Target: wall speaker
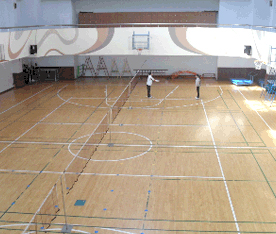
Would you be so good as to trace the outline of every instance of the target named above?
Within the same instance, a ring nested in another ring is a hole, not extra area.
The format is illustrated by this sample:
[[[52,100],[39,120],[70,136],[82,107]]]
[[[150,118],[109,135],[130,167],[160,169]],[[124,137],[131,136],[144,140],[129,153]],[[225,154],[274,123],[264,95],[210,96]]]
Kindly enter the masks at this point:
[[[244,53],[248,55],[251,55],[251,48],[252,50],[251,46],[244,46]]]
[[[37,52],[37,45],[30,45],[30,54],[36,54]]]

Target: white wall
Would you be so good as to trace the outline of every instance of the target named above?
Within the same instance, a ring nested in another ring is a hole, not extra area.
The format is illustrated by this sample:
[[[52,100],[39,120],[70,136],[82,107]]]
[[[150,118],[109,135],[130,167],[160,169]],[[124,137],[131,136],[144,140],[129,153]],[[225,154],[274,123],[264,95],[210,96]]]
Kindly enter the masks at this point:
[[[244,68],[242,67],[249,68],[253,68],[255,67],[254,64],[255,59],[246,59],[238,57],[230,57],[220,56],[218,59],[217,67],[230,68]]]
[[[254,0],[253,5],[254,3],[254,9],[253,20],[252,24],[254,25],[271,26],[270,23],[271,13],[269,4],[269,0],[261,0],[263,1],[258,0]]]
[[[40,4],[39,0],[29,0],[27,1],[16,1],[17,5],[17,7],[14,11],[17,17],[16,24],[16,26],[21,26],[38,25],[39,18],[41,17],[40,14]]]
[[[40,4],[41,14],[38,20],[39,24],[43,25],[62,24],[73,24],[73,11],[72,4],[71,0],[57,0],[59,1],[53,0],[41,0]]]
[[[174,0],[170,1],[166,0],[150,0],[152,1],[144,0],[84,0],[72,0],[75,7],[77,13],[81,11],[84,12],[156,12],[154,11],[163,12],[168,12],[191,11],[218,11],[219,7],[219,0],[191,0],[193,1]]]
[[[13,6],[13,1],[6,0],[2,1],[4,0],[0,1],[0,16],[1,14],[0,21],[0,26],[3,27],[11,27],[15,26],[16,22],[16,12]]]
[[[253,22],[253,15],[254,9],[253,0],[220,0],[218,18],[218,24],[252,24]]]
[[[74,67],[74,56],[68,55],[70,56],[55,56],[45,57],[33,58],[29,61],[32,61],[32,63],[36,62],[39,67]]]
[[[30,0],[26,1],[20,0],[2,0],[0,3],[0,26],[4,27],[27,26],[40,25],[67,24],[73,24],[73,11],[72,4],[71,0]],[[15,10],[14,8],[14,3],[18,4]]]
[[[220,0],[219,8],[218,21],[219,24],[247,24],[251,25],[272,26],[276,26],[276,18],[275,20],[276,12],[276,0],[273,0],[273,4],[271,8],[270,4],[270,0]]]
[[[273,0],[272,8],[271,6],[270,9],[270,21],[269,26],[274,26],[275,28],[276,24],[276,0]]]
[[[13,73],[18,73],[22,72],[22,61],[20,58],[19,60],[15,60],[13,61],[0,63],[0,93],[6,90],[13,88]]]

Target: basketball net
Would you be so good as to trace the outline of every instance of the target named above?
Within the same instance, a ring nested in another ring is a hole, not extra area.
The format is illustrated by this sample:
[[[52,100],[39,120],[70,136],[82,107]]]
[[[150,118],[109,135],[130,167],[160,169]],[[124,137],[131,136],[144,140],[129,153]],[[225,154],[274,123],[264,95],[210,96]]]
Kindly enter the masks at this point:
[[[137,49],[138,55],[141,55],[143,49],[142,48],[139,48]]]
[[[261,70],[263,64],[267,64],[263,61],[257,60],[254,61],[255,69],[257,70]]]

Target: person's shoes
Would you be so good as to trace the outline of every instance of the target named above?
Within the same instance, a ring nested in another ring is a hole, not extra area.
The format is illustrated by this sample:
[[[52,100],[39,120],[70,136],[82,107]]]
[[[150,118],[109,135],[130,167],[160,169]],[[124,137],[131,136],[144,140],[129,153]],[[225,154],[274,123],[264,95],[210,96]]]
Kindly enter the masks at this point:
[[[196,97],[197,100],[200,98]]]
[[[151,96],[147,98],[152,98],[152,96]]]

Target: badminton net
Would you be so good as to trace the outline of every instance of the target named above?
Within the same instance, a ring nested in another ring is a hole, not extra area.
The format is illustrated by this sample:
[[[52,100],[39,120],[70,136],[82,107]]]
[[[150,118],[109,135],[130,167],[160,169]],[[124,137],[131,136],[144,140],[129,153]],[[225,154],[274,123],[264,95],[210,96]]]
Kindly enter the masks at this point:
[[[70,150],[74,153],[74,157],[69,165],[65,170],[66,172],[65,177],[67,193],[68,194],[78,180],[79,177],[84,170],[95,152],[96,152],[99,145],[107,133],[109,129],[109,122],[113,122],[124,105],[127,101],[131,93],[135,87],[138,82],[137,72],[135,76],[134,76],[114,103],[112,107],[112,111],[108,111],[97,126],[93,132],[89,135],[87,140],[84,143],[80,149],[76,146],[73,146],[74,149]]]
[[[65,173],[66,184],[67,194],[71,190],[81,174],[82,173],[95,152],[96,152],[99,145],[108,131],[109,127],[109,123],[110,113],[109,110],[104,116],[100,122],[96,127],[92,133],[88,135],[86,141],[84,142],[80,148],[78,147],[80,146],[73,146],[76,148],[71,150],[74,154],[74,158],[73,159],[69,165],[65,170],[66,174]]]
[[[34,215],[28,226],[26,228],[23,233],[40,233],[44,231],[46,232],[49,227],[50,227],[52,222],[57,216],[57,214],[60,210],[60,204],[62,204],[61,183],[60,184],[62,178],[61,176],[51,189],[47,196],[44,200],[42,204]]]
[[[135,87],[139,80],[139,79],[138,75],[137,75],[139,71],[138,71],[128,84],[120,95],[115,102],[112,107],[112,123],[113,123],[120,111],[127,101],[129,99],[130,95]]]

